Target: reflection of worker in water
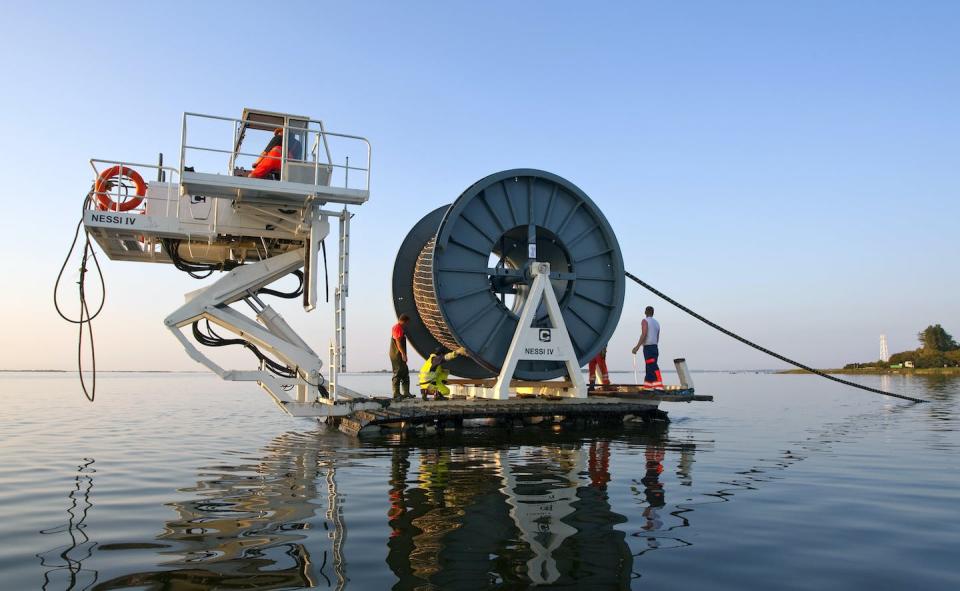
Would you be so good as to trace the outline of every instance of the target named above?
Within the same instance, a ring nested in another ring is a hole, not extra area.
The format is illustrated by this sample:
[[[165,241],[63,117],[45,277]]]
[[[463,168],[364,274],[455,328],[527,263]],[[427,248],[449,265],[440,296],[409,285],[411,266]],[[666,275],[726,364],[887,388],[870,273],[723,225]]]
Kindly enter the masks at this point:
[[[635,356],[642,346],[646,370],[643,387],[647,389],[656,389],[664,387],[658,363],[659,352],[658,345],[660,333],[660,326],[658,321],[653,318],[654,310],[653,306],[647,306],[645,310],[645,317],[641,324],[642,330],[640,339],[632,351]]]
[[[444,363],[452,360],[465,352],[462,347],[446,354],[443,348],[436,349],[426,360],[421,368],[419,375],[419,383],[423,400],[426,400],[429,393],[433,393],[436,400],[443,400],[451,393],[446,383],[450,376],[449,371],[444,367]]]
[[[401,314],[398,318],[398,322],[392,327],[389,352],[393,375],[392,380],[392,396],[395,401],[401,399],[401,385],[403,390],[402,397],[411,397],[406,340],[406,328],[410,317],[406,314]]]
[[[644,493],[648,505],[643,512],[645,522],[641,528],[648,531],[661,529],[662,524],[656,510],[665,505],[665,497],[663,483],[658,479],[663,471],[664,448],[659,445],[647,445],[645,453],[645,475],[640,479],[644,487]]]
[[[279,181],[282,161],[284,132],[283,128],[276,128],[272,138],[257,160],[253,163],[253,167],[248,176],[252,178],[271,178]],[[300,154],[300,142],[291,136],[288,140],[288,160],[298,158]]]
[[[591,441],[589,447],[588,468],[588,472],[590,479],[590,486],[600,490],[606,490],[608,484],[611,478],[609,470],[610,451],[609,446],[609,441],[599,440],[601,441]]]
[[[600,375],[600,381],[602,385],[607,385],[611,384],[606,363],[606,358],[607,348],[605,345],[600,351],[589,363],[589,388],[594,389],[598,368]]]

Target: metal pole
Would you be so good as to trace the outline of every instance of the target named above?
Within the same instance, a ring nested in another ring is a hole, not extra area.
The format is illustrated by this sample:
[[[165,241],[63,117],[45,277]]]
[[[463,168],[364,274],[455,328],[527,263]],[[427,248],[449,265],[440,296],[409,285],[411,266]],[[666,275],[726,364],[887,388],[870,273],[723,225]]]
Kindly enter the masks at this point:
[[[238,142],[240,122],[238,121],[234,121],[234,126],[233,140],[230,157],[228,174],[233,175],[236,167],[236,154],[238,150],[237,140]]]
[[[282,146],[280,180],[286,180],[285,169],[286,159],[288,147],[288,124],[289,122],[285,117],[284,122],[281,146]]]

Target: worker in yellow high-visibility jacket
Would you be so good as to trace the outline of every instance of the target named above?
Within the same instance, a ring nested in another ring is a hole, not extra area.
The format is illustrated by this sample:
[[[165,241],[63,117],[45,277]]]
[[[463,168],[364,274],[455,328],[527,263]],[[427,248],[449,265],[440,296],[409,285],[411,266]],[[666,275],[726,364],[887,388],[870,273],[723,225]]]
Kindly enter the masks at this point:
[[[426,360],[421,368],[419,375],[419,383],[423,400],[427,400],[427,395],[433,393],[436,400],[443,400],[449,395],[450,391],[446,383],[450,375],[448,370],[442,364],[464,354],[466,350],[462,347],[448,353],[444,353],[445,349],[441,348],[436,349]]]

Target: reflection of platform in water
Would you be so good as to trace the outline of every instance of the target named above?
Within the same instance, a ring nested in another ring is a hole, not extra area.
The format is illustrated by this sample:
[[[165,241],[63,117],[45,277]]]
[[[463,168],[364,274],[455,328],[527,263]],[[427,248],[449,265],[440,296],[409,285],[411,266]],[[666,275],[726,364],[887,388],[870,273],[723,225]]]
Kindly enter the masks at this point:
[[[616,527],[628,519],[614,511],[605,492],[610,481],[611,441],[601,438],[588,442],[559,433],[559,439],[544,445],[542,437],[517,431],[500,445],[489,446],[490,440],[467,436],[444,437],[443,448],[394,448],[390,496],[391,503],[388,563],[399,580],[394,589],[444,588],[463,589],[549,585],[591,588],[627,588],[633,573],[633,557],[624,531]],[[651,457],[662,457],[665,430],[645,428],[640,436]],[[661,464],[647,484],[656,487]],[[661,485],[658,503],[663,502]]]
[[[221,465],[203,469],[204,478],[196,486],[179,491],[196,494],[194,499],[169,503],[179,517],[165,523],[162,531],[154,540],[170,560],[162,564],[162,569],[127,574],[99,584],[96,589],[139,587],[154,589],[220,588],[225,589],[283,589],[333,585],[341,589],[347,582],[342,547],[346,532],[338,504],[333,461],[322,460],[323,448],[317,445],[316,434],[287,433],[272,442],[266,455],[257,463],[245,465]],[[331,553],[310,551],[307,539],[317,512],[325,507],[317,500],[325,496],[326,500],[325,528],[330,529]]]
[[[494,419],[506,421],[539,417],[563,421],[613,421],[634,417],[650,420],[666,420],[666,413],[658,409],[660,401],[679,402],[712,401],[712,396],[695,395],[692,390],[642,390],[634,386],[608,386],[606,390],[594,392],[586,399],[561,399],[533,396],[499,400],[456,398],[445,400],[385,402],[383,408],[354,411],[350,416],[332,419],[342,431],[355,434],[365,429],[371,431],[382,425],[400,424],[407,425],[432,424],[456,426],[466,419]]]
[[[376,573],[373,588],[416,589],[422,588],[471,589],[494,587],[523,588],[532,585],[593,588],[629,588],[637,554],[630,549],[636,538],[647,539],[648,548],[666,548],[672,534],[665,532],[658,512],[666,504],[662,474],[665,449],[681,450],[676,469],[680,484],[690,483],[693,444],[668,442],[665,423],[594,429],[586,442],[582,433],[560,430],[545,443],[542,431],[522,430],[482,433],[473,431],[407,440],[399,435],[387,440],[391,460],[376,480],[389,484],[387,563],[392,574]],[[359,456],[348,449],[354,440],[329,432],[285,433],[270,443],[259,459],[204,467],[196,485],[179,491],[191,497],[168,504],[177,514],[162,524],[156,536],[140,542],[97,545],[97,550],[116,564],[143,564],[143,556],[124,553],[155,553],[156,567],[121,574],[97,583],[94,589],[144,588],[149,589],[231,589],[342,588],[347,585],[347,559],[354,554],[370,557],[369,536],[357,536],[353,545],[346,544],[346,530],[333,470],[370,478],[368,460],[354,473],[355,457],[372,458],[364,449]],[[645,454],[647,470],[623,475],[611,474],[611,458],[625,447]],[[633,489],[645,507],[642,517],[633,518],[632,503],[616,512],[606,491],[613,483]],[[370,507],[354,504],[349,516],[370,520]],[[628,513],[635,522],[625,527]]]

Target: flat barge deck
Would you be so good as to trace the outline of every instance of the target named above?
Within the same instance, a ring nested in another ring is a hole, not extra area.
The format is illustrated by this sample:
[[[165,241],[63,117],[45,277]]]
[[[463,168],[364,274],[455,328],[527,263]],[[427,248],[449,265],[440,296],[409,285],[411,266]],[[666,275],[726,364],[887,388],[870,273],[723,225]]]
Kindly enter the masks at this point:
[[[695,394],[692,388],[680,388],[661,390],[643,390],[634,385],[610,385],[590,392],[588,398],[562,398],[553,396],[531,395],[503,400],[457,397],[445,400],[412,400],[396,401],[380,398],[381,408],[357,410],[344,417],[331,417],[326,419],[345,433],[379,432],[381,427],[402,429],[423,425],[439,428],[462,428],[464,420],[479,419],[492,419],[496,425],[510,426],[545,422],[567,424],[603,422],[620,422],[631,417],[646,421],[667,421],[667,413],[659,409],[660,402],[680,402],[713,401],[713,396]]]

